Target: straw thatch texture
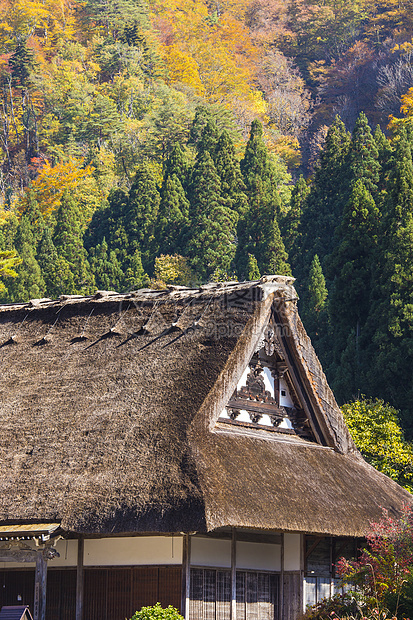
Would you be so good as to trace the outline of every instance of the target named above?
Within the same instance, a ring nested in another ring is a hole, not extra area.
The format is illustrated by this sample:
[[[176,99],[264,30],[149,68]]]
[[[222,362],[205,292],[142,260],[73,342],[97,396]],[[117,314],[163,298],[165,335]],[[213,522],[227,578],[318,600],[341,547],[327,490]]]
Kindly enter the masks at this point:
[[[0,434],[0,521],[60,521],[66,531],[91,533],[203,531],[226,525],[353,534],[367,528],[367,519],[379,516],[379,505],[398,511],[407,494],[359,460],[357,455],[342,456],[329,449],[275,441],[212,431],[220,410],[224,406],[257,343],[275,297],[281,314],[289,280],[281,278],[268,282],[157,292],[140,292],[128,295],[104,294],[94,297],[0,307]],[[344,452],[352,448],[333,399],[329,404],[337,433],[335,449]],[[354,525],[343,518],[346,511],[353,516]],[[321,400],[312,394],[315,409]],[[366,488],[371,496],[366,502]]]
[[[295,441],[263,440],[258,437],[259,431],[231,433],[223,429],[201,445],[197,455],[198,471],[201,477],[206,509],[206,521],[209,529],[228,526],[296,531],[342,536],[364,536],[367,532],[369,523],[381,519],[383,506],[393,515],[398,515],[402,504],[412,500],[408,493],[353,454],[346,455],[338,454],[331,449],[300,445]]]

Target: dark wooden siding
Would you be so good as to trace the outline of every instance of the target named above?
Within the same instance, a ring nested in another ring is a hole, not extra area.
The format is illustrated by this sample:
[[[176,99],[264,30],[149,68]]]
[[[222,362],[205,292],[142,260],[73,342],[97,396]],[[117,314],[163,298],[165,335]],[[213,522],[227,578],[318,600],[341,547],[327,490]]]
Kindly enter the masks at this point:
[[[357,557],[357,550],[362,544],[361,540],[353,538],[340,538],[309,536],[305,536],[305,574],[309,577],[336,577],[335,570],[336,564],[341,557],[345,557],[347,559],[351,559]]]
[[[283,610],[282,616],[283,620],[296,620],[302,613],[301,578],[300,572],[293,572],[289,573],[285,572],[284,575]]]
[[[143,606],[156,604],[158,601],[164,606],[172,605],[179,609],[181,601],[181,576],[182,570],[180,566],[169,566],[165,567],[85,568],[84,575],[84,620],[123,620],[130,617]],[[76,570],[49,569],[47,577],[47,593],[46,620],[75,620],[76,585]],[[33,610],[34,578],[34,570],[11,570],[9,571],[0,571],[0,605],[18,605],[17,595],[21,595],[23,604],[28,604]]]

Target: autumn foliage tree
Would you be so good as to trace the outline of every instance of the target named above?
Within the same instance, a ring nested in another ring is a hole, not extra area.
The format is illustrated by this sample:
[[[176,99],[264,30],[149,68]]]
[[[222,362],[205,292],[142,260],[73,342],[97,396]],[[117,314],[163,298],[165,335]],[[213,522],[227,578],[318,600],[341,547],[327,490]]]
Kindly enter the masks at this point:
[[[401,515],[397,517],[391,516],[385,513],[380,521],[372,524],[367,537],[367,545],[361,550],[359,559],[351,561],[341,559],[337,566],[339,574],[349,590],[360,602],[365,611],[361,614],[366,615],[375,613],[387,616],[388,610],[395,616],[404,618],[411,615],[413,608],[412,602],[413,584],[412,578],[413,570],[413,510],[406,506]],[[336,602],[339,613],[340,596]]]

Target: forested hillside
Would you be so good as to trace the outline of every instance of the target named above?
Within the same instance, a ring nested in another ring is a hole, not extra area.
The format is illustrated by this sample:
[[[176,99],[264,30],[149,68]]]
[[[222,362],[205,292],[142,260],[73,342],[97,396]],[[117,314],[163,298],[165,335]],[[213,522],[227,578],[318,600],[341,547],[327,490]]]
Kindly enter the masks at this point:
[[[413,143],[413,0],[324,0],[225,0],[212,2],[187,0],[0,0],[0,278],[2,303],[68,294],[88,294],[99,288],[123,291],[150,285],[194,284],[211,280],[257,278],[266,273],[294,274],[300,296],[300,311],[338,399],[343,402],[363,394],[384,399],[400,410],[405,430],[413,437],[413,168],[411,150]]]

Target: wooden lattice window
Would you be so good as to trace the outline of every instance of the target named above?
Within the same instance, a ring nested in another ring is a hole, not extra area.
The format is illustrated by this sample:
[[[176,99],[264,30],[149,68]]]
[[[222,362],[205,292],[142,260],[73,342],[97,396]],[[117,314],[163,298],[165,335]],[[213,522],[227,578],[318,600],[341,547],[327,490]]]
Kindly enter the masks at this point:
[[[221,569],[213,569],[193,568],[191,572],[190,603],[189,620],[227,620],[230,616],[231,592],[231,575],[229,570]],[[236,602],[237,612],[237,620],[275,620],[277,616],[277,608],[279,576],[273,573],[252,571],[237,571]]]

